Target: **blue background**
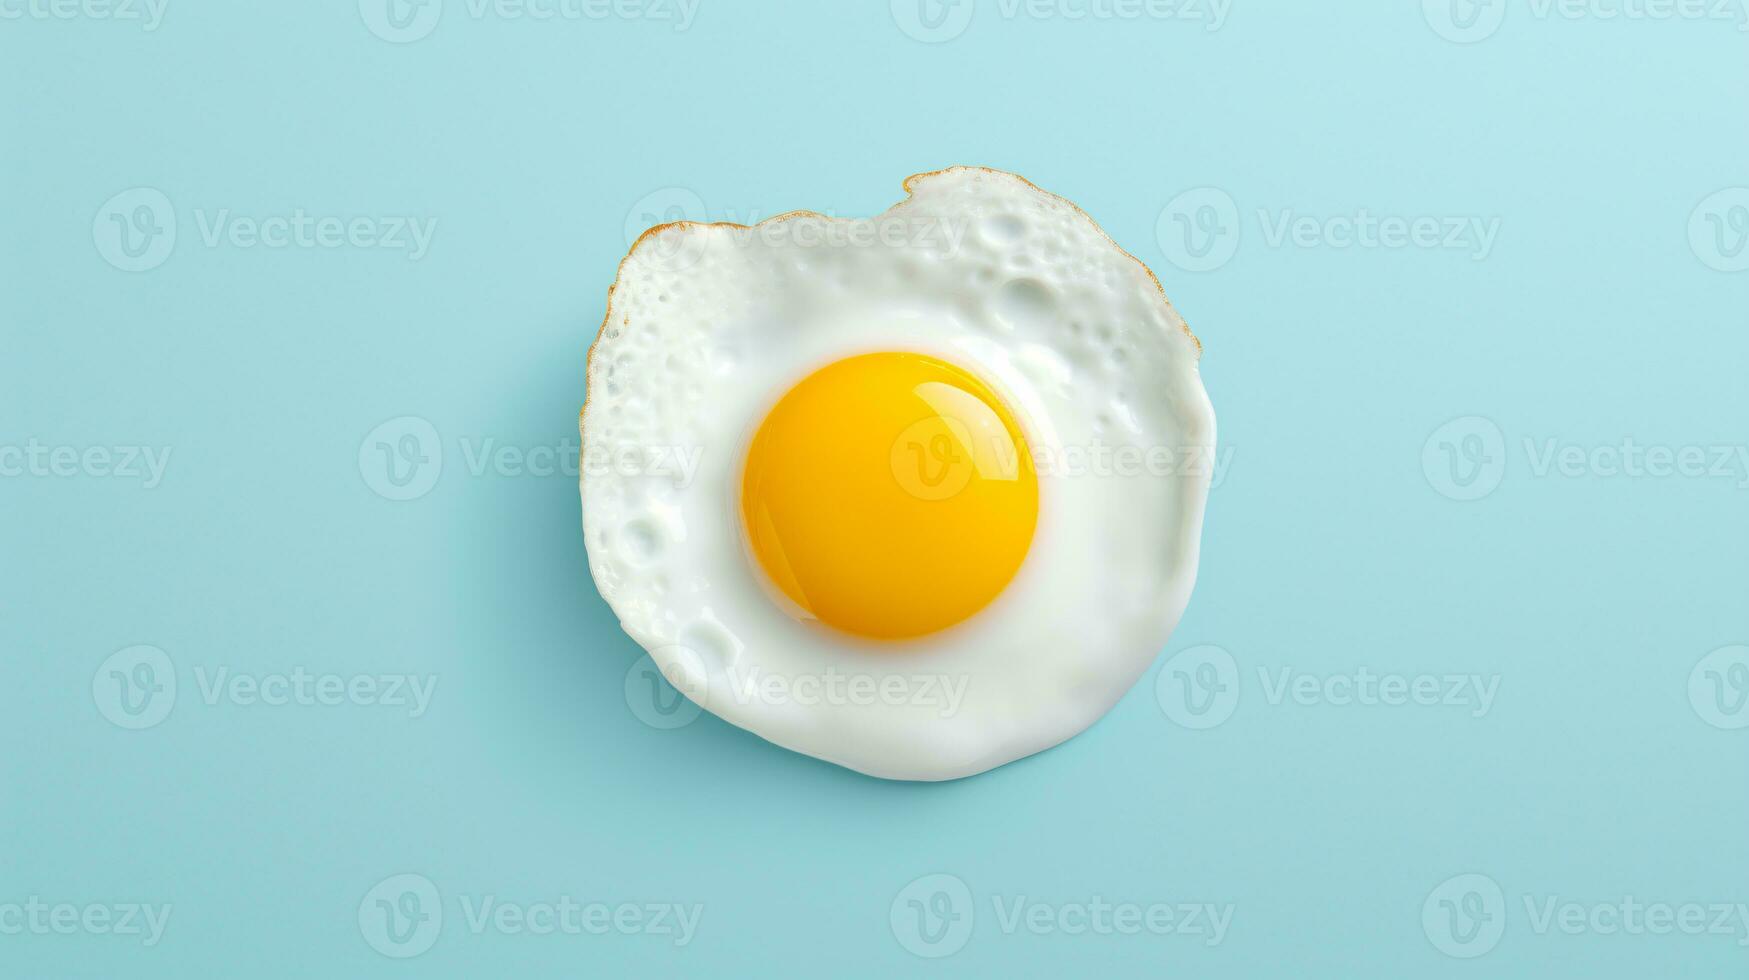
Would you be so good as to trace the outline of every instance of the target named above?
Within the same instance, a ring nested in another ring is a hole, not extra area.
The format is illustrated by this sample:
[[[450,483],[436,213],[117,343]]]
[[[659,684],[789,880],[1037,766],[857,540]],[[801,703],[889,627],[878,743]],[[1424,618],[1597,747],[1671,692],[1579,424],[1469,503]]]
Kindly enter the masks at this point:
[[[12,977],[368,976],[963,975],[1742,976],[1749,937],[1538,932],[1524,901],[1749,903],[1749,731],[1709,722],[1688,681],[1704,656],[1749,640],[1746,475],[1684,477],[1537,472],[1526,445],[1732,447],[1745,444],[1749,277],[1688,236],[1710,194],[1749,184],[1749,39],[1734,21],[1543,16],[1516,2],[1490,37],[1457,44],[1418,3],[1236,2],[1217,31],[1205,20],[1011,17],[986,0],[960,34],[931,43],[907,35],[889,4],[702,2],[692,23],[476,15],[452,0],[429,36],[391,44],[351,0],[288,4],[169,3],[161,25],[34,13],[0,22],[1,445],[170,447],[163,480],[27,471],[0,478],[0,902],[170,903],[162,942],[104,934],[0,934],[0,974]],[[903,176],[959,162],[1013,170],[1074,201],[1153,268],[1206,346],[1203,369],[1232,465],[1209,503],[1202,572],[1186,618],[1159,659],[1212,643],[1233,657],[1231,717],[1202,731],[1175,722],[1150,673],[1100,724],[1060,748],[972,779],[937,785],[884,783],[777,749],[708,716],[666,732],[628,707],[625,678],[639,655],[588,580],[573,477],[470,469],[467,446],[574,447],[585,360],[615,266],[651,199],[741,220],[798,208],[868,216],[896,201]],[[696,937],[474,934],[456,903],[489,893],[503,900],[702,903]],[[991,904],[1029,902],[1230,903],[1233,925],[1218,946],[1187,936],[1004,933]],[[436,675],[429,712],[366,704],[268,706],[202,698],[196,671],[262,675]],[[227,214],[436,219],[430,252],[205,243],[200,227]],[[1373,672],[1497,677],[1492,709],[1273,701],[1257,670],[1337,677]],[[1280,215],[1323,217],[1373,213],[1500,221],[1492,253],[1271,242]],[[949,959],[914,957],[888,923],[895,895],[929,872],[957,876],[974,896],[975,931]],[[385,958],[360,928],[359,904],[380,880],[422,874],[443,895],[443,932],[416,960]],[[93,687],[108,656],[138,643],[164,650],[180,688],[167,718],[139,731],[111,724]],[[1421,910],[1441,881],[1484,874],[1503,890],[1504,936],[1479,960],[1446,956]],[[1230,261],[1204,272],[1176,269],[1155,229],[1169,200],[1203,186],[1230,197],[1239,221]],[[442,444],[441,478],[417,500],[387,500],[359,449],[379,423],[425,419]],[[1423,461],[1430,433],[1471,416],[1499,431],[1497,489],[1457,501]],[[147,271],[118,269],[103,209],[138,186],[162,191],[178,227],[174,251]]]

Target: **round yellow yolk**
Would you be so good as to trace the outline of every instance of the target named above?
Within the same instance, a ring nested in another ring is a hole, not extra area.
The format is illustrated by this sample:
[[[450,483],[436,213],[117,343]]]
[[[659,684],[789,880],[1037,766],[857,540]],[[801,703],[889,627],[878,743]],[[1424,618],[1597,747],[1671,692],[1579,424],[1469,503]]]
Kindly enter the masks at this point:
[[[991,602],[1015,575],[1030,545],[1037,519],[1038,486],[1023,435],[1009,409],[979,378],[940,359],[912,353],[874,353],[838,361],[805,378],[779,401],[760,426],[751,444],[743,476],[741,510],[752,553],[773,583],[808,616],[848,633],[883,639],[915,637],[961,622]]]

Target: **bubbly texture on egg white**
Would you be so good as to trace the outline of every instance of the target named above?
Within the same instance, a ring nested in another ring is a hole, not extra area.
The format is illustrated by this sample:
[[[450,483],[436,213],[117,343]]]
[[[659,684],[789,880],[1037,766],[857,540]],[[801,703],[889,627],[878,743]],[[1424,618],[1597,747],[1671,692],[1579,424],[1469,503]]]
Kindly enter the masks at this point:
[[[1009,173],[956,167],[906,180],[909,197],[874,219],[836,219],[797,211],[755,226],[681,223],[655,227],[633,245],[610,292],[608,315],[590,354],[581,424],[583,524],[592,577],[626,630],[678,688],[711,712],[776,744],[882,778],[936,780],[972,775],[1056,745],[1092,725],[1136,682],[1170,638],[1194,584],[1216,432],[1198,369],[1199,347],[1149,271],[1071,204]]]

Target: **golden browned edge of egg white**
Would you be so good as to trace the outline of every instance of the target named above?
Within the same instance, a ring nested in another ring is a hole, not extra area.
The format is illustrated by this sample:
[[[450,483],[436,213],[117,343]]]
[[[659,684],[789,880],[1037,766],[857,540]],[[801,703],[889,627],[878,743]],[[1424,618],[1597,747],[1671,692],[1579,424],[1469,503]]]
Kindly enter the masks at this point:
[[[617,266],[614,281],[609,285],[607,311],[586,355],[585,368],[586,389],[584,406],[579,410],[579,435],[583,436],[583,421],[590,395],[587,382],[589,370],[602,337],[614,316],[613,296],[619,285],[625,266],[645,239],[666,229],[676,227],[723,227],[747,230],[803,217],[812,217],[835,222],[873,219],[836,218],[808,210],[793,210],[764,219],[751,226],[735,222],[703,222],[684,220],[654,225],[640,234]],[[1092,216],[1068,199],[1042,188],[1023,176],[994,168],[974,166],[952,166],[909,176],[901,184],[906,196],[901,205],[913,197],[912,184],[922,179],[951,171],[966,170],[1012,177],[1038,192],[1061,202],[1085,218],[1106,241],[1121,254],[1135,262],[1151,281],[1166,307],[1179,319],[1184,333],[1196,346],[1199,360],[1204,347],[1182,316],[1178,314],[1157,276],[1146,264],[1116,243]],[[630,325],[628,316],[621,325]]]

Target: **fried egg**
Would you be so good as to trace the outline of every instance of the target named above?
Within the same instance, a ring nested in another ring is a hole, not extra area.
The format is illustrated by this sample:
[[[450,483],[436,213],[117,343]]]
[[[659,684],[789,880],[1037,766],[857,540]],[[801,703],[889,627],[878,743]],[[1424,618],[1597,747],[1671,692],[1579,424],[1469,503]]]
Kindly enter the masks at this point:
[[[1061,743],[1100,719],[1150,666],[1181,618],[1195,578],[1215,437],[1214,415],[1197,370],[1201,349],[1151,273],[1070,203],[1016,176],[983,168],[954,168],[907,179],[908,197],[875,219],[849,220],[796,211],[752,226],[682,222],[650,228],[622,261],[589,362],[581,424],[583,525],[591,573],[603,598],[672,684],[707,710],[778,745],[881,778],[940,781],[978,773]]]

